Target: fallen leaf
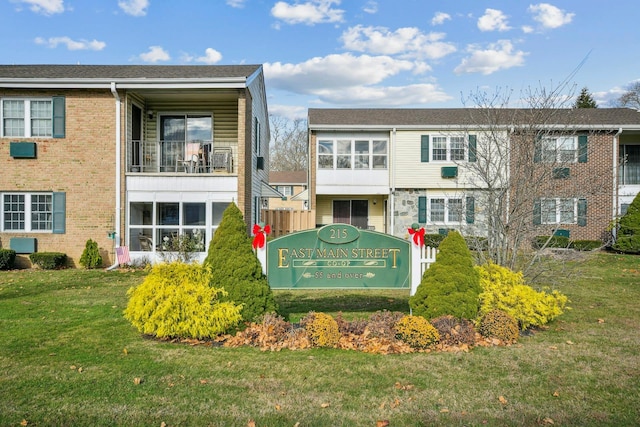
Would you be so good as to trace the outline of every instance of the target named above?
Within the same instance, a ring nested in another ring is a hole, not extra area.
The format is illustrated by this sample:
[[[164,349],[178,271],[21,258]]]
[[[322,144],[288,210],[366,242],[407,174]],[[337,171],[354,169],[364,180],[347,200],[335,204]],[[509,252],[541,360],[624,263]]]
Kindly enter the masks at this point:
[[[557,346],[549,346],[549,349],[552,350],[557,350]]]
[[[125,347],[123,350],[124,355],[128,355],[128,351]]]
[[[296,422],[296,425],[295,423],[293,427],[299,427],[300,426],[300,422]]]
[[[598,323],[603,324],[601,323],[605,323],[605,320],[601,318],[599,318],[598,321]]]
[[[135,385],[140,385],[142,382],[143,381],[142,378],[136,377],[135,377],[133,381]]]
[[[281,411],[282,407],[281,409],[281,405],[277,404],[276,403],[275,408],[277,411]]]
[[[384,409],[384,408],[386,404],[386,402],[382,402],[380,406],[379,405],[379,409]]]
[[[376,423],[376,427],[388,427],[390,425],[389,420],[378,420]]]
[[[75,370],[78,368],[74,365],[71,365],[70,368],[71,370]]]
[[[161,427],[167,427],[167,424],[163,421],[160,426]]]
[[[566,344],[570,345],[574,345],[574,342],[573,342],[569,340],[568,341],[567,339]]]
[[[499,396],[499,398],[498,399],[501,404],[506,405],[508,403],[507,399],[503,396]]]
[[[208,382],[209,381],[205,379],[201,379],[200,382],[202,384],[207,384]]]
[[[250,419],[247,425],[247,427],[256,427],[256,424],[254,420]]]
[[[25,419],[23,419],[20,424],[22,426],[26,426],[28,425],[28,421]]]
[[[328,403],[323,403],[319,406],[321,406],[321,408],[327,408],[331,405]]]
[[[553,394],[554,397],[559,397],[560,395],[558,391],[555,391]]]
[[[549,424],[553,425],[554,423],[553,419],[552,419],[548,417],[547,417],[543,419],[543,423],[545,424]]]
[[[79,367],[78,370],[79,373],[82,373],[83,372],[83,368],[81,367]]]
[[[440,413],[449,413],[449,409],[447,408],[442,408],[440,411]]]

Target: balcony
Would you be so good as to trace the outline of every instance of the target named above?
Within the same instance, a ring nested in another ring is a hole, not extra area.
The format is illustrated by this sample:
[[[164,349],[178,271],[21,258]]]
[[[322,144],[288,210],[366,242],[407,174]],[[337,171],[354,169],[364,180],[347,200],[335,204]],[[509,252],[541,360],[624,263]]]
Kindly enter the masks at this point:
[[[128,173],[196,174],[237,174],[237,140],[219,140],[213,141],[188,141],[162,140],[158,141],[138,140],[127,141],[126,154],[126,169]]]

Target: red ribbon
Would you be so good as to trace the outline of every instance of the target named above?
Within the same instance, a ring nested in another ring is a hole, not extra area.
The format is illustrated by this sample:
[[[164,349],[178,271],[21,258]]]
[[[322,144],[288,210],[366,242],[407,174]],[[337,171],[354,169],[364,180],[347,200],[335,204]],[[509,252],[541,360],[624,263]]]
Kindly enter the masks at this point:
[[[266,240],[266,234],[269,234],[271,230],[269,225],[264,226],[264,228],[258,224],[253,225],[253,233],[255,237],[254,238],[252,243],[253,249],[260,248],[264,247]]]
[[[413,235],[413,242],[420,247],[424,246],[424,241],[425,229],[421,228],[418,230],[412,229],[414,228],[409,228],[408,231],[410,235]]]

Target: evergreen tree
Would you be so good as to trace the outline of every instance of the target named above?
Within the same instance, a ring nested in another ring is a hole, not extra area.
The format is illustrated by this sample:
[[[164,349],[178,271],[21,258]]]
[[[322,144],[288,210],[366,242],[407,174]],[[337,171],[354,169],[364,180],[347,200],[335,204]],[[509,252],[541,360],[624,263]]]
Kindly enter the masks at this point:
[[[598,108],[597,104],[590,92],[589,92],[587,87],[583,87],[579,95],[574,104],[573,108]]]
[[[457,232],[451,231],[448,235],[440,244],[436,262],[429,267],[425,272],[415,294],[410,298],[409,303],[414,315],[418,315],[430,319],[445,315],[452,315],[459,318],[474,319],[477,315],[479,307],[479,295],[482,291],[479,274],[474,267],[473,257],[467,246],[463,237]]]
[[[613,245],[613,249],[622,252],[636,254],[640,254],[640,192],[630,204],[626,213],[619,221],[619,226],[615,243]]]
[[[235,203],[231,203],[224,212],[223,216],[210,244],[204,264],[212,266],[212,274],[211,285],[217,288],[221,287],[228,292],[227,296],[220,299],[244,305],[241,312],[243,321],[250,322],[255,320],[264,313],[277,311],[277,306],[266,277],[263,273],[260,262],[253,251],[251,239],[247,234],[247,227],[243,219],[241,212]]]

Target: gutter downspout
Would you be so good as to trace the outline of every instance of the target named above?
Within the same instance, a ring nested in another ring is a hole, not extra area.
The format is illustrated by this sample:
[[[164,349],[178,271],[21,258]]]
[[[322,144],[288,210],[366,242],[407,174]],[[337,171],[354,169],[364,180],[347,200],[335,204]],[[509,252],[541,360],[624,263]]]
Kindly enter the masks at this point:
[[[395,208],[395,185],[396,163],[396,128],[394,127],[391,132],[392,156],[390,165],[392,169],[391,174],[391,191],[390,198],[391,196],[390,207],[390,232],[387,234],[395,235],[395,214],[394,216]]]
[[[120,246],[120,234],[121,220],[120,216],[121,204],[121,128],[121,101],[116,89],[116,83],[111,81],[111,92],[115,99],[116,117],[116,136],[115,134],[116,145],[115,149],[116,159],[115,188],[115,232],[114,243],[116,248]],[[107,270],[115,269],[119,264],[116,254],[113,266],[107,267]]]
[[[618,196],[619,198],[618,189],[618,172],[619,142],[619,136],[622,132],[622,128],[619,128],[617,132],[613,138],[613,160],[612,158],[613,166],[613,181],[612,196],[613,200],[612,207],[612,218],[614,222],[617,217],[618,213]],[[614,240],[617,236],[617,232],[616,227],[612,227],[612,232]]]

